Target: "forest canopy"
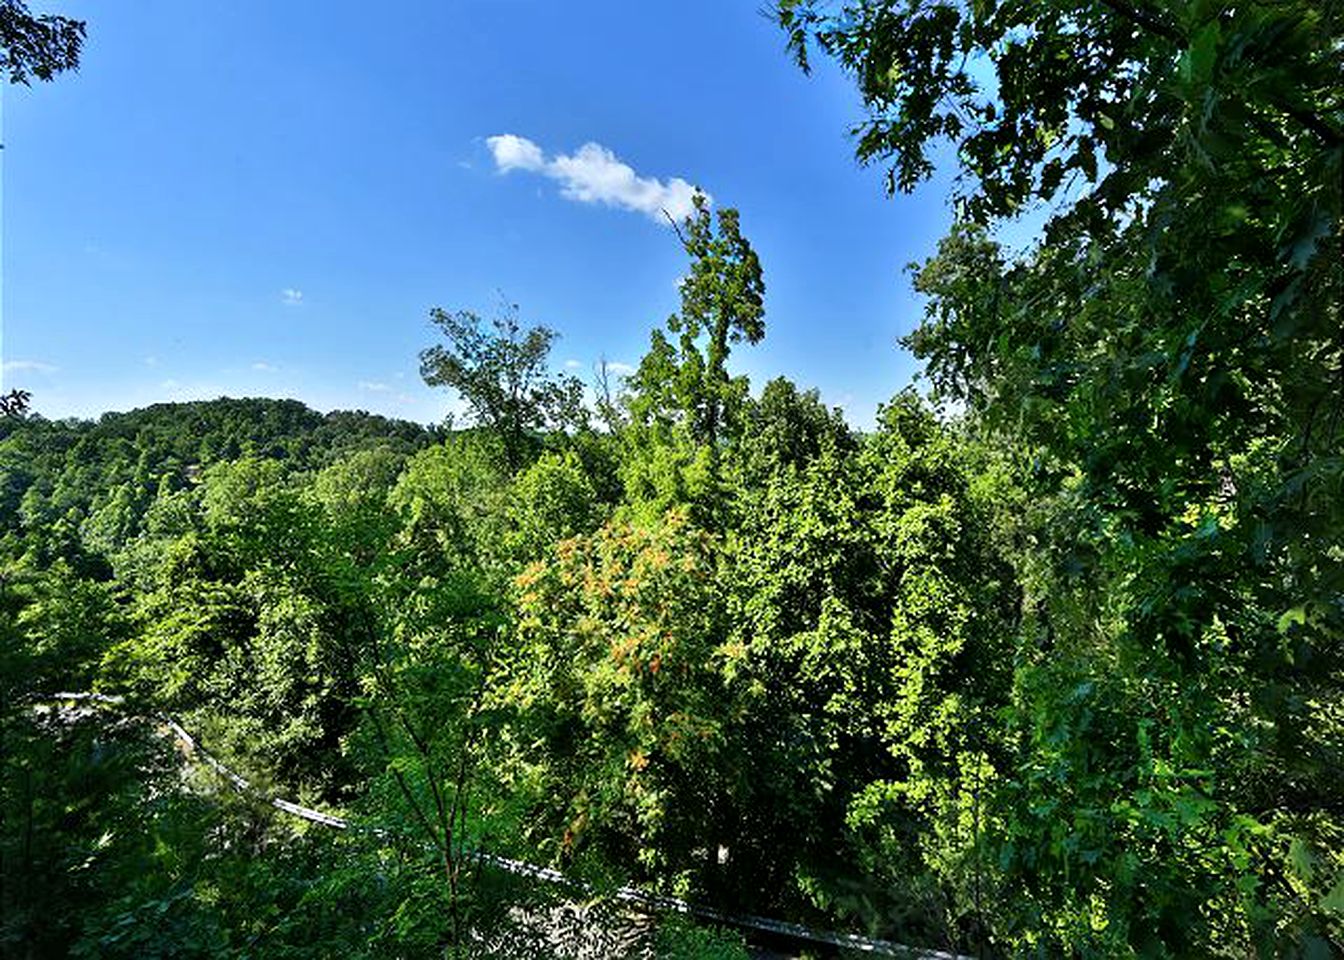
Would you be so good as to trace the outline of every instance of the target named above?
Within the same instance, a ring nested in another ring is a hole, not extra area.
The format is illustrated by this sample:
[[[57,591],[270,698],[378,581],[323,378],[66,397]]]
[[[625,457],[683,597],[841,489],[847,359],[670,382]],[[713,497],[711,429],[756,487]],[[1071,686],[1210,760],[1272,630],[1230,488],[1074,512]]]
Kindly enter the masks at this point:
[[[746,957],[741,932],[637,917],[607,896],[624,885],[717,908],[973,956],[1326,957],[1344,952],[1344,257],[1340,247],[1344,31],[1338,4],[1137,5],[1125,0],[972,4],[783,0],[772,11],[801,66],[833,57],[862,96],[856,158],[888,167],[892,192],[929,177],[938,143],[950,140],[959,166],[955,225],[911,276],[927,307],[905,345],[924,362],[925,391],[896,390],[866,431],[785,377],[754,388],[732,360],[768,335],[767,270],[749,240],[750,214],[698,198],[675,234],[687,259],[678,309],[654,331],[637,370],[589,389],[549,365],[556,332],[511,306],[492,324],[471,310],[434,309],[421,374],[465,398],[472,420],[433,429],[363,413],[318,414],[296,401],[220,399],[54,423],[17,406],[0,420],[0,956],[552,956],[563,934],[590,938],[598,955]],[[1001,243],[1003,227],[1045,204],[1045,228],[1025,252]],[[280,795],[350,824],[340,831],[297,820],[262,799]],[[566,884],[539,884],[491,866],[490,856],[561,870]],[[202,749],[174,751],[168,716],[198,737]],[[253,785],[236,790],[201,750]]]

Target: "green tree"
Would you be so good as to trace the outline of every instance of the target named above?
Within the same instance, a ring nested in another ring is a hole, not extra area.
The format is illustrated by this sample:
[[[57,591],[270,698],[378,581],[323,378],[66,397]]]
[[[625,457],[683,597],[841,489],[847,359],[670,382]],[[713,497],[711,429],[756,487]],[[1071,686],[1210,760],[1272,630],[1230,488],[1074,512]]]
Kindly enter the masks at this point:
[[[745,376],[731,376],[727,364],[732,345],[744,341],[754,345],[764,337],[764,275],[759,259],[741,230],[739,212],[730,208],[711,215],[707,198],[697,193],[694,211],[677,233],[692,265],[680,285],[681,308],[665,324],[675,343],[660,330],[653,331],[649,350],[628,382],[625,401],[632,419],[626,435],[635,448],[627,462],[626,481],[629,499],[649,504],[655,512],[675,504],[698,503],[703,514],[699,519],[714,527],[721,519],[710,519],[719,510],[722,448],[741,436],[749,385]]]
[[[526,563],[542,558],[560,541],[591,532],[600,525],[603,514],[595,491],[584,470],[579,456],[571,450],[563,454],[546,453],[514,479],[509,499],[510,545],[517,562]]]
[[[399,530],[398,515],[388,506],[388,499],[398,480],[406,462],[405,457],[386,448],[373,448],[354,452],[325,468],[314,477],[311,492],[323,510],[322,529],[333,550],[333,559],[349,565],[348,575],[356,576],[356,570],[374,563],[385,553],[389,542]]]
[[[86,34],[86,23],[58,15],[32,15],[23,0],[0,0],[0,70],[8,74],[8,83],[29,85],[31,78],[50,82],[58,73],[78,68],[81,50]]]
[[[735,858],[747,875],[787,906],[803,899],[884,936],[952,948],[982,940],[976,884],[990,785],[1008,764],[997,714],[1010,700],[1016,591],[1012,568],[999,556],[994,516],[1004,495],[980,446],[957,427],[941,424],[913,394],[902,394],[880,410],[878,428],[858,445],[826,437],[813,457],[798,462],[782,457],[744,498],[735,544],[733,630],[748,654],[751,706],[742,724],[748,752],[769,775],[754,777]]]
[[[744,340],[752,345],[764,338],[764,280],[761,265],[748,240],[741,234],[739,212],[730,208],[717,212],[717,230],[704,194],[695,195],[695,212],[685,220],[678,235],[692,266],[680,283],[681,310],[667,320],[667,330],[677,338],[675,346],[659,331],[653,332],[650,352],[630,380],[632,413],[641,420],[666,419],[682,424],[691,438],[713,452],[725,434],[732,436],[746,390],[745,379],[731,377],[726,366],[732,345]]]
[[[546,859],[572,863],[618,877],[643,876],[664,889],[680,890],[709,865],[705,845],[724,839],[713,828],[715,807],[735,766],[722,758],[725,725],[732,715],[732,665],[741,654],[726,646],[719,552],[713,538],[689,522],[684,513],[671,512],[649,529],[614,521],[593,534],[562,542],[551,557],[528,568],[516,581],[519,621],[492,697],[511,716],[505,774],[518,787],[522,829]]]
[[[1344,518],[1338,493],[1344,466],[1340,85],[1344,29],[1337,7],[1303,3],[1148,5],[1115,0],[926,6],[883,0],[835,4],[783,2],[777,10],[803,63],[814,42],[855,76],[868,111],[857,146],[861,160],[891,163],[890,188],[910,189],[931,171],[930,148],[951,139],[960,163],[960,224],[916,277],[930,307],[910,342],[940,393],[960,401],[1021,460],[1032,497],[1029,555],[1019,555],[1026,585],[1012,709],[1004,714],[1017,756],[1014,776],[993,791],[1004,897],[995,907],[1000,942],[1010,949],[1181,954],[1330,952],[1344,940],[1339,782]],[[1053,204],[1041,244],[1021,256],[1004,252],[988,231],[1036,203]]]
[[[493,435],[457,434],[443,444],[427,448],[410,459],[388,499],[389,506],[401,513],[401,528],[397,536],[405,575],[446,576],[506,575],[501,569],[507,525],[508,480],[501,443]]]
[[[541,431],[578,425],[585,422],[582,402],[583,386],[577,378],[549,373],[546,362],[557,333],[543,325],[523,329],[515,305],[509,305],[487,330],[480,316],[469,311],[448,312],[436,307],[429,317],[449,342],[429,347],[420,353],[422,378],[431,386],[446,386],[456,391],[468,405],[475,423],[499,436],[510,472],[522,467],[535,447],[535,435]]]
[[[378,636],[370,657],[365,658],[361,678],[362,725],[354,741],[371,775],[367,790],[366,815],[399,844],[408,837],[422,860],[425,846],[433,850],[433,871],[427,875],[429,904],[420,905],[421,922],[436,932],[437,947],[463,947],[486,925],[502,918],[490,915],[491,903],[478,895],[478,875],[483,867],[474,854],[490,839],[499,797],[497,784],[485,762],[500,717],[486,702],[486,692],[498,659],[496,651],[505,635],[501,605],[468,570],[458,576],[392,583],[380,594]]]
[[[847,425],[839,408],[828,409],[821,401],[817,389],[800,391],[794,383],[781,376],[767,382],[759,400],[747,406],[743,439],[733,465],[738,475],[733,481],[738,496],[749,496],[775,475],[790,468],[801,469],[825,451],[849,454],[857,450],[858,440]]]

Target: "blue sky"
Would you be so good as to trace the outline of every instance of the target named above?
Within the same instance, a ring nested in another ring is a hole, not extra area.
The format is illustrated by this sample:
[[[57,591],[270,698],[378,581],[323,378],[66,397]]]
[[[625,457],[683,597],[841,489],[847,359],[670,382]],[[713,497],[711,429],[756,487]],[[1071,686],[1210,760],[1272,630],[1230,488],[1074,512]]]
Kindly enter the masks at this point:
[[[502,291],[527,320],[562,332],[552,358],[586,375],[597,358],[634,365],[652,329],[674,310],[685,259],[671,231],[646,210],[684,198],[682,180],[741,210],[744,230],[763,260],[767,285],[767,339],[734,355],[757,389],[776,374],[819,389],[858,426],[870,425],[876,405],[909,382],[917,366],[896,344],[920,314],[903,265],[929,253],[948,224],[945,181],[910,196],[883,199],[880,170],[857,167],[847,131],[861,113],[850,85],[830,68],[805,78],[791,62],[758,0],[644,3],[487,0],[390,4],[152,0],[115,4],[66,0],[31,5],[88,19],[89,36],[81,72],[32,89],[3,91],[3,386],[31,389],[36,410],[48,416],[88,415],[160,401],[231,395],[294,396],[319,409],[361,408],[422,421],[439,420],[456,402],[419,381],[417,353],[435,338],[426,316],[431,305],[492,312]]]

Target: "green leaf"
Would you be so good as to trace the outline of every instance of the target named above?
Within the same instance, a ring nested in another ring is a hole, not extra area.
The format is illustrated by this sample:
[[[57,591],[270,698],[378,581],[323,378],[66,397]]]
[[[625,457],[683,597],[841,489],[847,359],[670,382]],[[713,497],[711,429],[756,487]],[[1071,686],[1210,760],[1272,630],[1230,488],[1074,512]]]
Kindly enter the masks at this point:
[[[1218,21],[1214,20],[1208,23],[1195,34],[1185,56],[1188,64],[1188,78],[1191,83],[1203,86],[1208,85],[1212,79],[1216,62],[1220,33]]]
[[[1279,618],[1277,624],[1277,628],[1280,633],[1286,634],[1293,625],[1304,625],[1306,621],[1305,605],[1298,605],[1284,612]]]
[[[1341,872],[1331,890],[1320,900],[1320,908],[1327,913],[1340,917],[1344,917],[1344,872]]]
[[[1294,837],[1290,845],[1288,858],[1289,862],[1297,876],[1305,882],[1309,882],[1314,869],[1315,859],[1308,845],[1299,837]]]

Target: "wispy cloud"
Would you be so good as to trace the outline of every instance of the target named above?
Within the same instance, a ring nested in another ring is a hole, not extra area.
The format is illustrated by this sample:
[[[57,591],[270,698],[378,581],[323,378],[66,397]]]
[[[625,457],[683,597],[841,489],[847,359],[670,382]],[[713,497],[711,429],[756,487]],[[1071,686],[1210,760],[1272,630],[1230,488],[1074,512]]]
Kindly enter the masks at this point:
[[[526,138],[511,133],[487,137],[486,142],[501,174],[517,170],[541,175],[559,182],[562,196],[578,202],[596,203],[642,213],[660,222],[664,220],[664,211],[678,222],[692,213],[696,188],[679,176],[663,181],[656,178],[639,176],[634,169],[617,158],[613,151],[595,142],[586,143],[572,154],[556,154],[548,158],[540,146]]]
[[[0,367],[5,373],[22,372],[32,372],[42,374],[50,374],[56,372],[59,368],[55,365],[39,361],[29,360],[13,360],[4,362]]]
[[[286,288],[280,291],[281,302],[288,306],[297,306],[303,303],[304,296],[301,290],[294,288]]]
[[[567,369],[574,370],[580,369],[584,366],[580,361],[573,359],[569,359],[565,361],[564,365]]]
[[[378,381],[360,380],[357,385],[360,390],[375,393],[385,393],[390,392],[392,388],[388,384]]]
[[[148,355],[143,358],[144,364],[149,367],[156,367],[159,363],[159,358],[155,355]]]
[[[621,362],[606,362],[605,367],[609,373],[624,377],[628,377],[636,372],[635,367]]]
[[[251,369],[255,371],[269,373],[277,372],[279,368],[277,366],[265,361],[258,361],[251,364]]]

